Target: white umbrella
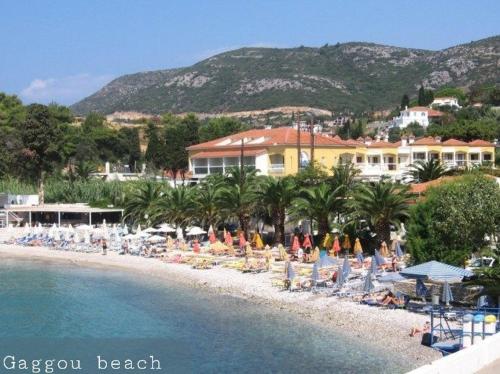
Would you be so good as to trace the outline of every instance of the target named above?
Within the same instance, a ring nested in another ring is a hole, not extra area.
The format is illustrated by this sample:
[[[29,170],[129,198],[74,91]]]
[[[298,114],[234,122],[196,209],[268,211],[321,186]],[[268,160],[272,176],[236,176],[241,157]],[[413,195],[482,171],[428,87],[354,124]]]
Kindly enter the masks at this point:
[[[59,229],[58,231],[57,229],[55,230],[54,231],[53,237],[54,241],[59,241],[61,240],[60,235]]]
[[[83,224],[78,226],[77,225],[76,230],[88,230],[92,229],[92,226],[86,225],[87,224]]]
[[[170,233],[176,232],[176,229],[174,227],[167,223],[164,223],[159,226],[160,231],[161,229],[162,231],[160,232],[164,232],[167,233],[172,232]]]
[[[90,244],[90,233],[89,231],[85,231],[84,234],[84,240],[85,244]]]
[[[122,231],[123,235],[125,235],[129,234],[128,226],[126,225],[124,225]]]
[[[214,233],[214,230],[212,225],[210,225],[208,232],[208,234],[210,234]]]
[[[181,227],[178,227],[176,231],[177,237],[177,239],[181,240],[185,237],[183,237],[183,232]]]
[[[156,242],[161,242],[166,240],[166,238],[158,235],[154,235],[146,239],[149,242],[155,243]]]
[[[128,234],[124,236],[123,235],[123,239],[130,240],[137,239],[139,236],[135,234]]]
[[[143,232],[148,233],[154,233],[159,232],[158,229],[157,229],[153,227],[148,227],[148,228],[143,231]]]
[[[142,231],[141,228],[140,223],[137,227],[136,232],[137,235],[140,235]]]
[[[78,232],[76,232],[73,237],[73,241],[76,243],[79,243],[81,241],[80,234],[79,236]]]
[[[186,234],[186,236],[194,236],[199,235],[206,234],[206,231],[205,231],[199,227],[195,226],[193,227],[191,227],[189,231]]]

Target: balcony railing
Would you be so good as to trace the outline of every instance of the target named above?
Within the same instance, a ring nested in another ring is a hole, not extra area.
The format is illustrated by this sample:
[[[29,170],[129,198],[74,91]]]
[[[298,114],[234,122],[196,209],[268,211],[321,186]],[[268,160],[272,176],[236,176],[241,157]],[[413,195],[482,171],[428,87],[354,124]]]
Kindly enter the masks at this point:
[[[275,173],[280,173],[284,172],[285,166],[284,168],[284,164],[270,164],[269,171]]]

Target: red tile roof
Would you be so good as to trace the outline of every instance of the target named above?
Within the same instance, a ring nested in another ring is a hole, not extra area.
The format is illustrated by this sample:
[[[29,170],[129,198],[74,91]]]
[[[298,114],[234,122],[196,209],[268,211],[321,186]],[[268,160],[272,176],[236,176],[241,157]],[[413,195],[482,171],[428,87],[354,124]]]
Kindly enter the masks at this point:
[[[431,117],[438,117],[443,115],[445,113],[426,107],[421,106],[418,106],[414,107],[408,108],[408,111],[413,112],[417,111],[420,112],[427,112],[428,116]]]
[[[452,146],[468,146],[469,144],[463,141],[462,141],[455,139],[452,138],[447,140],[442,143],[443,145]]]
[[[369,148],[397,148],[397,144],[389,142],[383,141],[375,141],[370,144],[366,145],[368,149]]]
[[[207,158],[231,157],[238,157],[242,154],[240,150],[236,150],[224,149],[226,150],[221,150],[203,151],[196,154],[191,157],[192,159]],[[266,149],[248,149],[244,148],[244,156],[255,156],[261,154],[266,153]]]
[[[271,129],[256,129],[250,130],[188,147],[187,150],[206,150],[234,148],[239,148],[242,139],[247,139],[245,142],[245,148],[278,145],[297,145],[297,130],[289,127],[282,127]],[[344,141],[323,135],[315,134],[314,141],[316,146],[335,147],[347,146]],[[301,131],[300,135],[301,145],[306,146],[310,144],[311,137],[310,133]]]
[[[426,137],[425,137],[417,139],[411,144],[414,145],[437,145],[442,143],[438,141],[434,138],[430,136]]]
[[[496,146],[492,143],[484,140],[477,139],[479,140],[474,140],[468,143],[471,146],[477,146],[488,147],[492,147]]]

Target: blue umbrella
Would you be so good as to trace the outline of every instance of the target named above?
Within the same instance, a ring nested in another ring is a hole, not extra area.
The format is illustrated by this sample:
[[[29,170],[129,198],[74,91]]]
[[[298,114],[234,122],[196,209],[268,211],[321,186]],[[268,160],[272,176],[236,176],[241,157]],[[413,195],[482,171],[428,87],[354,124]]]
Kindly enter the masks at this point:
[[[428,290],[421,279],[417,279],[416,284],[416,293],[417,297],[426,297]]]
[[[345,281],[348,277],[351,271],[350,263],[347,257],[348,256],[346,256],[343,263],[342,270],[342,275]]]
[[[375,288],[373,283],[371,279],[371,273],[370,273],[366,276],[364,284],[363,289],[364,292],[369,293]]]
[[[372,256],[371,265],[370,270],[371,274],[376,274],[378,270],[378,267],[377,262],[375,256]]]
[[[397,257],[403,257],[404,255],[404,254],[401,248],[400,243],[399,241],[396,241],[395,248],[395,253]]]
[[[287,273],[287,279],[291,281],[292,280],[294,279],[296,275],[291,263],[292,262],[288,262]]]
[[[442,296],[441,298],[443,302],[447,305],[454,300],[450,285],[449,284],[446,280],[445,283],[443,285],[442,292]]]
[[[378,250],[375,250],[375,255],[374,255],[377,266],[381,266],[385,264],[387,264],[386,263],[385,259],[381,256]]]
[[[364,261],[364,258],[362,253],[358,253],[356,257],[359,263],[362,265]]]
[[[408,278],[413,278],[437,280],[444,281],[457,280],[461,280],[465,277],[471,277],[474,273],[465,269],[442,263],[437,261],[430,261],[418,265],[407,268],[401,271],[401,275],[402,275]]]
[[[337,274],[336,283],[339,288],[342,286],[345,280],[343,276],[343,273],[341,269],[340,268],[337,272]]]
[[[318,262],[315,262],[312,269],[312,275],[311,277],[313,282],[316,283],[320,278],[318,267]]]

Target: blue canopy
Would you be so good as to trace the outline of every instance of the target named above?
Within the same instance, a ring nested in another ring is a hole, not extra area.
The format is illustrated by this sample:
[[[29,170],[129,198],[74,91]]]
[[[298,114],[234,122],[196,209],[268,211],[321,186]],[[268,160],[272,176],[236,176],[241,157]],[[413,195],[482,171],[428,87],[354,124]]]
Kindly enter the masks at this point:
[[[318,262],[315,262],[312,269],[312,275],[311,277],[314,282],[317,282],[320,278],[318,267]]]
[[[350,263],[348,257],[346,256],[343,263],[342,270],[342,275],[345,281],[348,277],[351,271]]]
[[[426,279],[446,281],[457,279],[461,281],[465,277],[469,277],[473,275],[473,272],[465,269],[453,266],[436,261],[432,261],[424,263],[418,265],[407,268],[401,271],[401,275],[402,275],[408,278]]]
[[[292,262],[288,262],[287,273],[287,278],[288,280],[292,280],[294,279],[296,275],[291,263]]]
[[[450,285],[449,284],[446,280],[444,284],[443,283],[442,295],[441,300],[447,305],[454,300]]]
[[[370,293],[375,287],[371,279],[371,273],[370,273],[366,276],[363,288],[363,291],[367,293]]]
[[[388,273],[385,275],[381,276],[378,280],[381,282],[396,282],[404,280],[406,280],[406,278],[405,278],[398,273],[390,272],[392,273]]]
[[[417,297],[426,297],[428,290],[424,283],[423,283],[422,279],[418,278],[416,282],[416,293]]]
[[[395,248],[395,253],[397,257],[403,257],[404,255],[404,254],[401,248],[400,243],[399,241],[396,241]]]
[[[381,266],[385,264],[387,264],[386,263],[385,259],[381,256],[378,250],[375,250],[375,255],[374,255],[377,266]]]
[[[327,255],[320,257],[316,263],[318,263],[319,268],[321,268],[333,266],[337,264],[337,260]]]

